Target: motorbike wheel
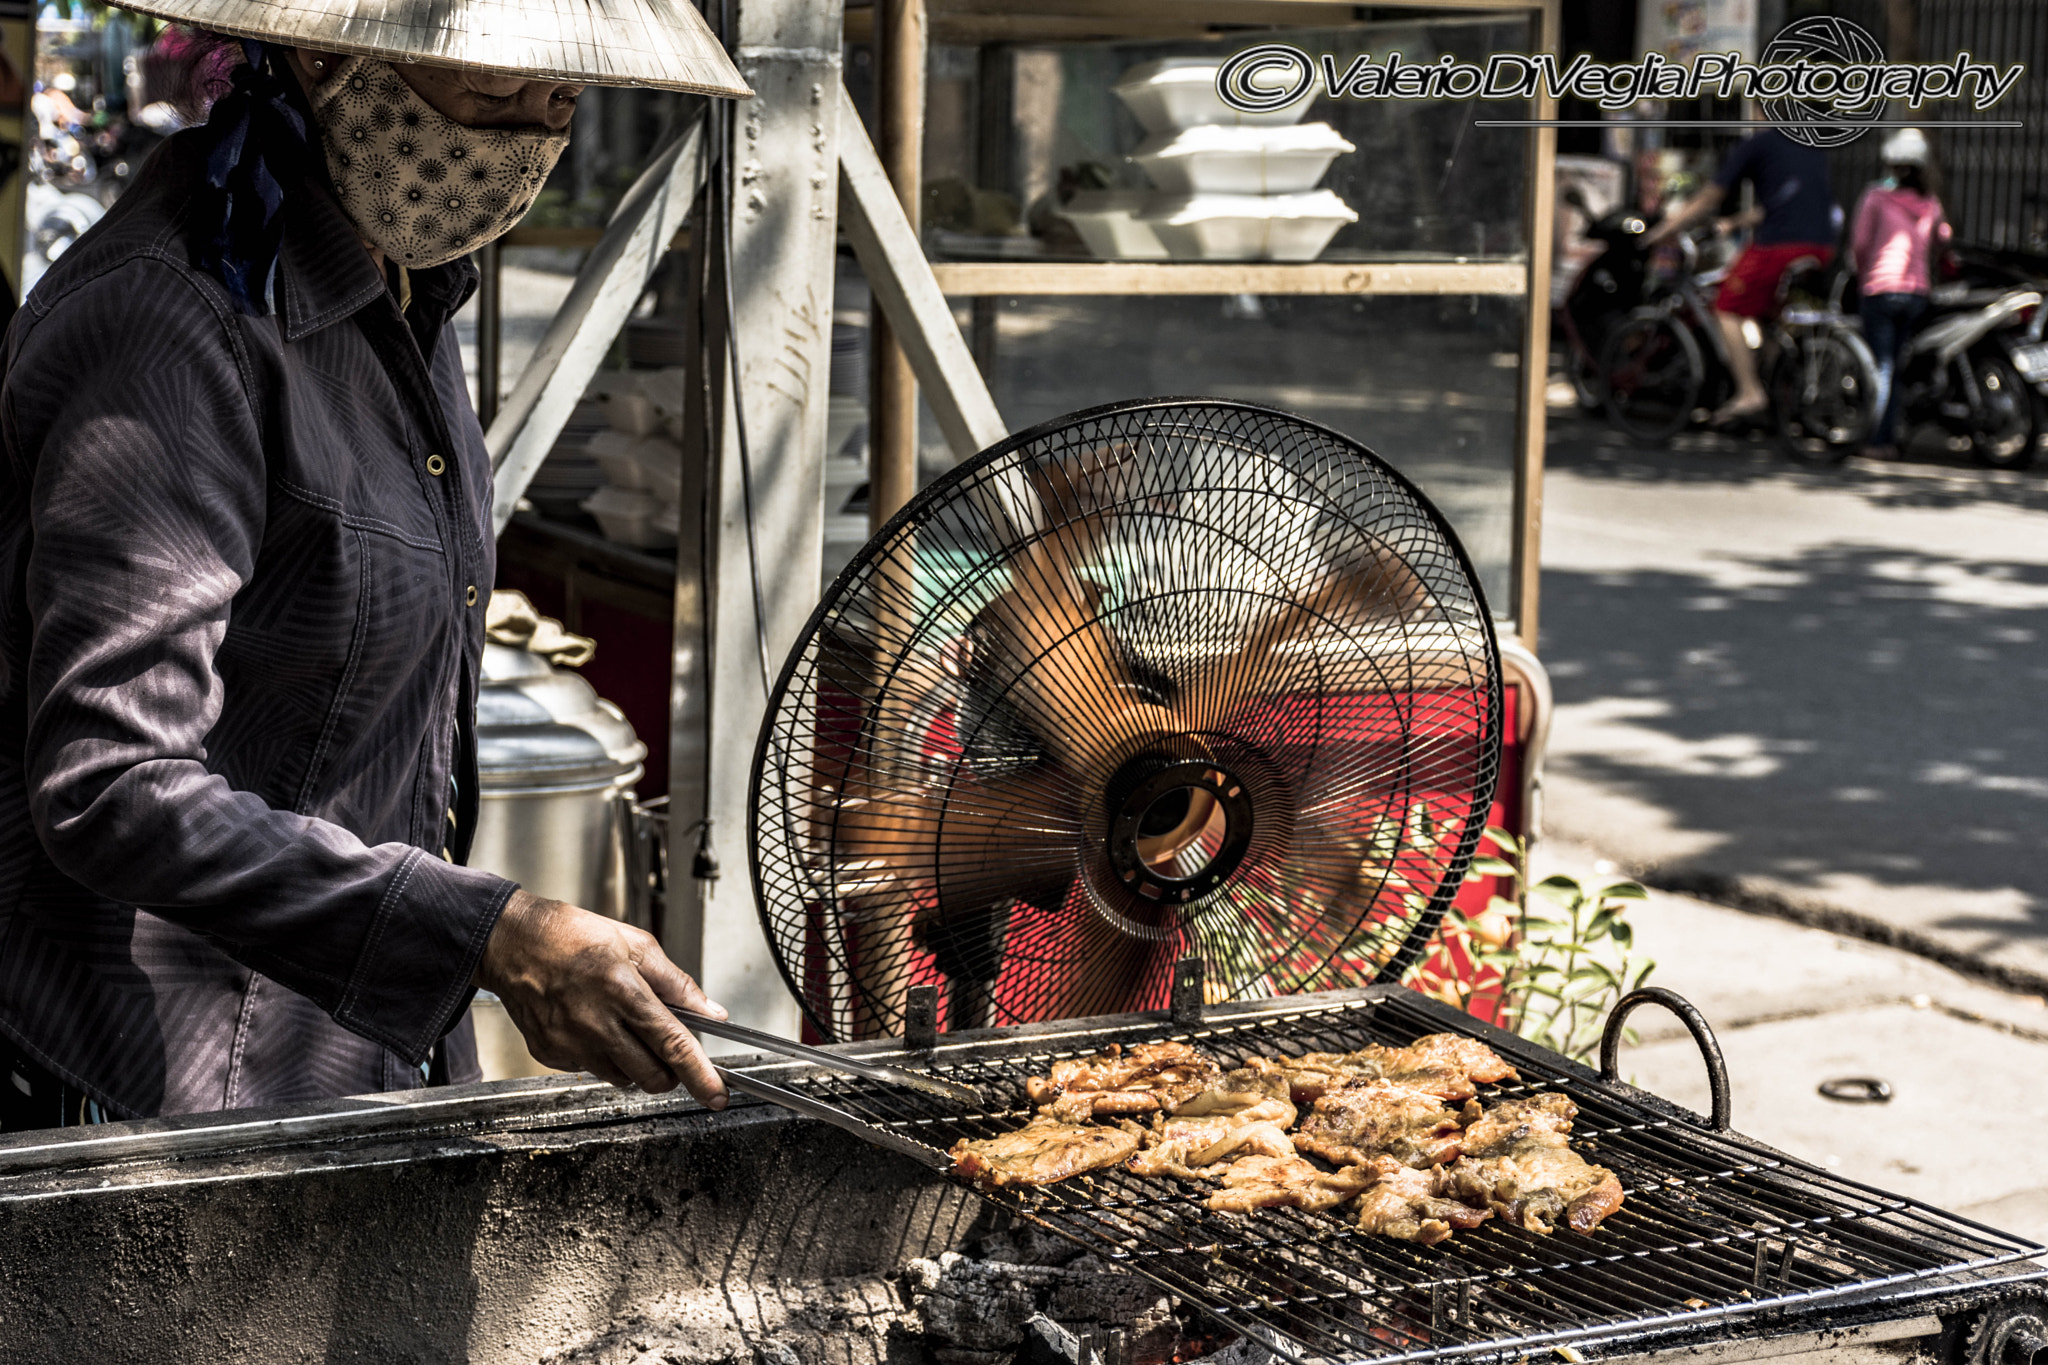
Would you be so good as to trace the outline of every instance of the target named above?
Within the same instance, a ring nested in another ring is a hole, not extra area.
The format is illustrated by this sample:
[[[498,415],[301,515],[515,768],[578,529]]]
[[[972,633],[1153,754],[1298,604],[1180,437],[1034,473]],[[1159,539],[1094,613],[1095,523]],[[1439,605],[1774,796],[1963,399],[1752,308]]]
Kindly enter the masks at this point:
[[[2032,394],[2003,353],[1989,346],[1977,348],[1966,355],[1980,397],[1970,416],[1969,435],[1974,455],[1982,465],[2000,469],[2027,468],[2034,458],[2038,433]]]
[[[1600,377],[1600,369],[1596,358],[1575,351],[1567,356],[1567,368],[1579,411],[1590,415],[1600,413],[1604,408],[1605,394]]]
[[[1801,337],[1782,347],[1768,385],[1781,448],[1795,461],[1816,465],[1838,464],[1867,439],[1875,424],[1876,364],[1860,336],[1843,327],[1831,327]]]
[[[1627,434],[1644,442],[1663,442],[1689,423],[1705,381],[1705,369],[1699,345],[1686,327],[1668,314],[1656,309],[1638,309],[1616,327],[1602,347],[1600,370],[1604,406],[1610,422]]]

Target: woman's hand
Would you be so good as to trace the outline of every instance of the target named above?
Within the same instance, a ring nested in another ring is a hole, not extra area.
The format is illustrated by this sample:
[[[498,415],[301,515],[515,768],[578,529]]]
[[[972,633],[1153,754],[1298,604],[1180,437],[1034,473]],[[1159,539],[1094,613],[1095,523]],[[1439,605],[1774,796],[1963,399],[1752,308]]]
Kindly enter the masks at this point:
[[[708,1107],[723,1108],[727,1092],[698,1043],[662,1002],[725,1018],[725,1009],[706,998],[695,981],[669,961],[651,934],[575,906],[515,890],[489,938],[474,983],[498,996],[538,1062],[563,1070],[586,1070],[619,1087],[634,1085],[649,1093],[666,1093],[679,1083]]]

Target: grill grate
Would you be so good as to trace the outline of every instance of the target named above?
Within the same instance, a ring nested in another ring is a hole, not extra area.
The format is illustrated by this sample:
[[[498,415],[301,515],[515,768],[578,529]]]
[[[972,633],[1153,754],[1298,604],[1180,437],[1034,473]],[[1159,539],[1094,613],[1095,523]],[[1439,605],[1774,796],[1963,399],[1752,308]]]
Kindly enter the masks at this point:
[[[872,1122],[943,1150],[960,1137],[987,1137],[1020,1126],[1032,1113],[1022,1086],[1056,1059],[1090,1052],[1106,1043],[1178,1038],[1230,1059],[1256,1052],[1345,1051],[1450,1030],[1482,1037],[1518,1067],[1522,1083],[1481,1088],[1481,1098],[1561,1090],[1579,1105],[1572,1145],[1620,1177],[1628,1202],[1593,1234],[1535,1235],[1494,1220],[1432,1248],[1354,1232],[1338,1216],[1272,1208],[1249,1216],[1206,1210],[1201,1188],[1112,1169],[1039,1190],[983,1192],[983,1197],[1144,1277],[1293,1361],[1410,1360],[1474,1356],[1800,1310],[1875,1291],[1937,1291],[1943,1278],[2040,1255],[2044,1249],[1928,1206],[1831,1175],[1743,1138],[1674,1116],[1560,1058],[1402,989],[1382,988],[1215,1009],[1202,1026],[1179,1030],[1160,1019],[944,1047],[933,1071],[981,1088],[991,1107],[966,1115],[912,1093],[810,1072],[798,1085]]]

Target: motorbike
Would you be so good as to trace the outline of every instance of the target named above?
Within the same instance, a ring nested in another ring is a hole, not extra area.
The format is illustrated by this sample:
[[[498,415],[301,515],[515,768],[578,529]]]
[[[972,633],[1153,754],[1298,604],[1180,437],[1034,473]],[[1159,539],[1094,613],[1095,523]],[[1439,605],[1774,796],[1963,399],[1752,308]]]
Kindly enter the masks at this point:
[[[1600,369],[1600,357],[1613,328],[1644,303],[1648,284],[1648,255],[1640,245],[1642,236],[1657,220],[1656,215],[1645,216],[1624,204],[1596,217],[1576,185],[1566,191],[1564,200],[1588,219],[1585,237],[1603,244],[1603,250],[1585,265],[1571,285],[1556,316],[1564,331],[1566,368],[1582,411],[1601,412],[1606,397]]]
[[[1894,384],[1899,393],[1901,425],[1932,424],[1957,437],[1967,438],[1978,462],[1993,468],[2021,468],[2031,463],[2043,425],[2042,395],[2048,395],[2048,343],[2042,342],[2043,290],[2036,285],[1959,280],[1932,288],[1927,313],[1895,364]]]
[[[1797,263],[1781,277],[1773,312],[1762,324],[1757,367],[1771,404],[1764,422],[1787,455],[1803,463],[1828,464],[1841,460],[1865,438],[1874,420],[1875,365],[1867,346],[1840,308],[1843,275],[1809,260]],[[1676,239],[1683,264],[1672,280],[1651,290],[1647,302],[1614,322],[1601,352],[1599,369],[1607,415],[1614,426],[1646,444],[1663,442],[1732,395],[1735,384],[1724,337],[1714,318],[1709,293],[1727,269],[1701,270],[1697,242],[1688,234]]]

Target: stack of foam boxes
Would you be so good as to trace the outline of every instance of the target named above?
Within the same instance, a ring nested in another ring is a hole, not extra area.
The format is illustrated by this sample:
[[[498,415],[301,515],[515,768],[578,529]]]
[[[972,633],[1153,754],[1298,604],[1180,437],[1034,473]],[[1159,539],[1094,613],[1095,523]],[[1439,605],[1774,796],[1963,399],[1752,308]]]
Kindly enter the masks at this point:
[[[1216,94],[1217,61],[1183,58],[1154,61],[1130,69],[1113,88],[1149,135],[1131,157],[1154,183],[1154,191],[1109,190],[1078,193],[1062,211],[1094,254],[1105,258],[1306,261],[1316,259],[1343,226],[1357,221],[1357,214],[1333,192],[1315,187],[1336,157],[1356,149],[1328,123],[1301,124],[1307,98],[1273,111],[1247,114],[1228,105]]]
[[[579,505],[596,519],[607,539],[635,548],[665,548],[677,541],[685,370],[678,367],[654,370],[601,372],[587,393],[602,409],[606,426],[590,438],[586,449],[604,475],[604,483]]]

